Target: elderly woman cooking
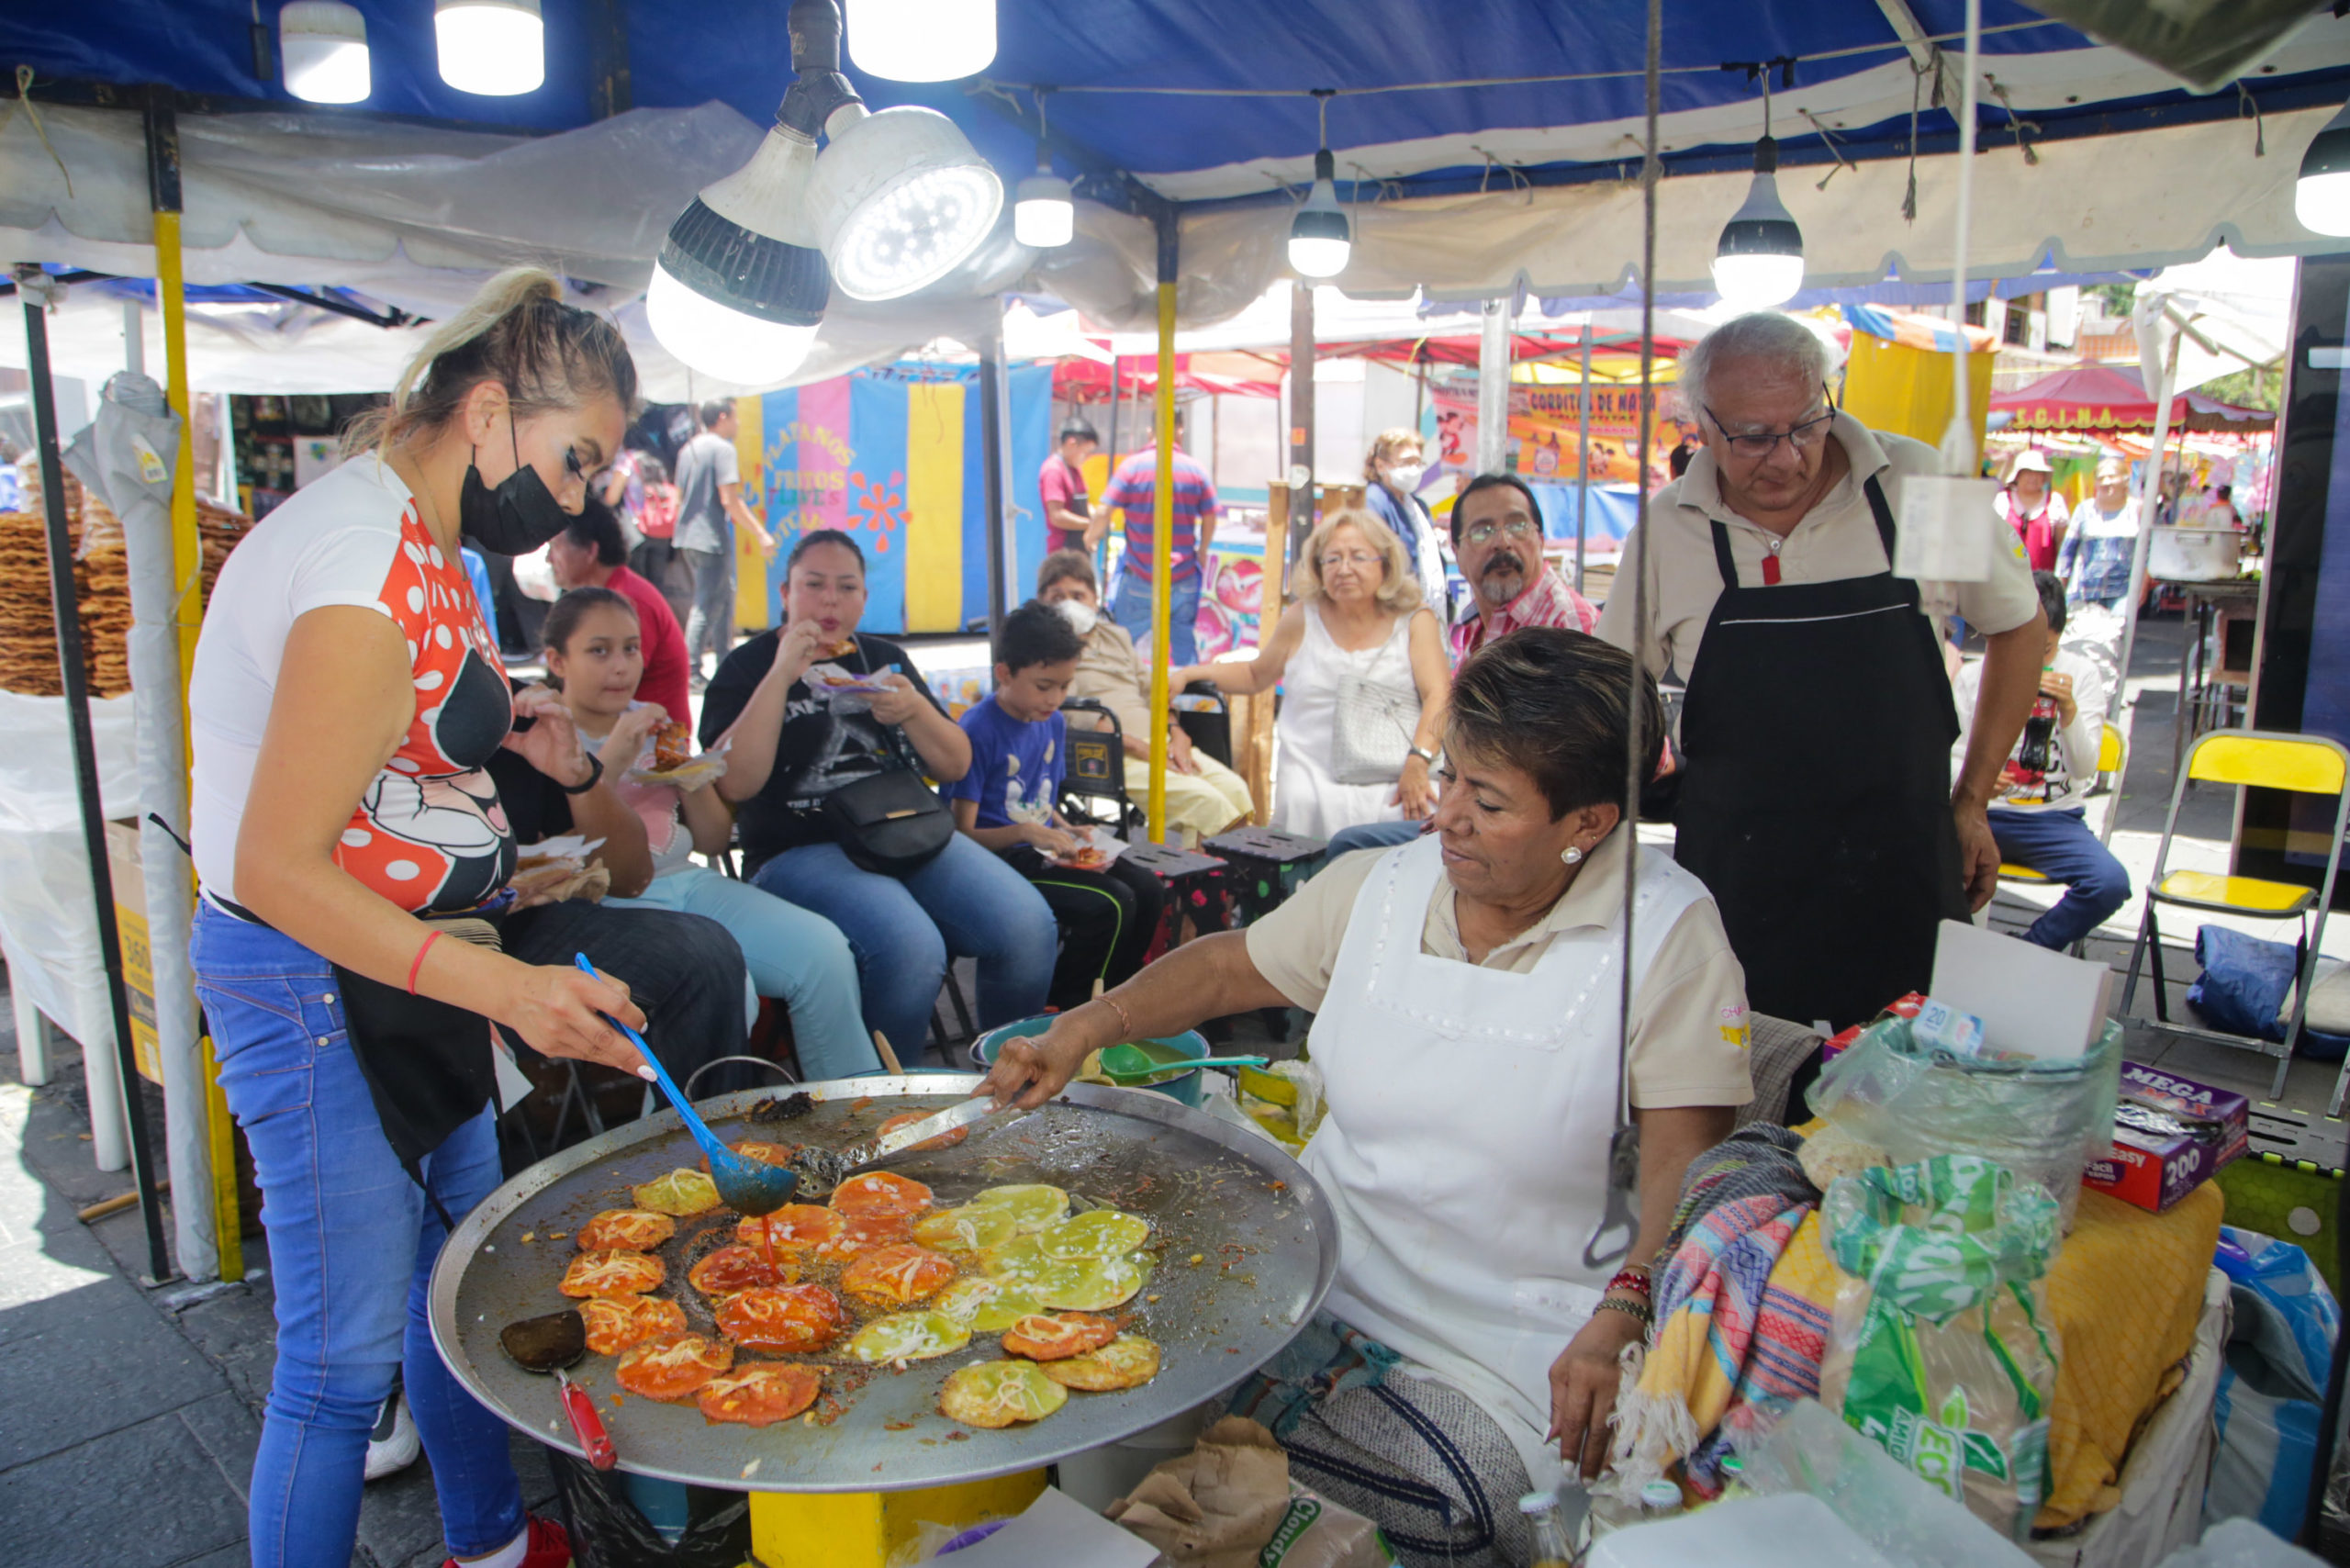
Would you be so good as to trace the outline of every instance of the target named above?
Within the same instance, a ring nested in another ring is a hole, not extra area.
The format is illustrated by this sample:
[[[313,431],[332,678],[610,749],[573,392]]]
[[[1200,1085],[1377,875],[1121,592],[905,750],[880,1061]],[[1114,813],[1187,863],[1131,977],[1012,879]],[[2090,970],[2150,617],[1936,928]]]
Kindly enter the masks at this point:
[[[1377,1519],[1407,1562],[1523,1562],[1516,1497],[1561,1459],[1594,1473],[1605,1451],[1620,1354],[1650,1320],[1646,1263],[1662,1242],[1688,1161],[1729,1132],[1733,1108],[1751,1099],[1743,979],[1706,890],[1661,853],[1639,853],[1619,827],[1627,773],[1629,656],[1578,632],[1530,627],[1494,640],[1462,666],[1452,688],[1435,832],[1400,847],[1344,857],[1250,929],[1190,943],[1031,1040],[1009,1044],[984,1088],[1031,1105],[1059,1091],[1094,1047],[1179,1032],[1211,1017],[1290,1002],[1317,1012],[1310,1049],[1325,1078],[1327,1114],[1304,1155],[1339,1215],[1342,1256],[1324,1316],[1235,1397],[1236,1407],[1272,1425],[1306,1484]],[[1639,1145],[1638,1230],[1626,1267],[1584,1260],[1605,1215],[1620,1063]],[[1618,1027],[1624,877],[1636,878],[1630,1016]],[[1653,686],[1641,680],[1641,773],[1653,772],[1663,720]]]

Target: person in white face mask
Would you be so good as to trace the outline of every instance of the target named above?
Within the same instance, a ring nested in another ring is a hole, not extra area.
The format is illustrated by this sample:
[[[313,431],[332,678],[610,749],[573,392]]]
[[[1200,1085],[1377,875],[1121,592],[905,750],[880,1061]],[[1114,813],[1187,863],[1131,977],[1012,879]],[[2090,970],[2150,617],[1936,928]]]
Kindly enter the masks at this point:
[[[1422,599],[1443,626],[1450,621],[1444,554],[1428,509],[1416,493],[1426,473],[1424,450],[1416,432],[1400,426],[1378,435],[1364,463],[1365,506],[1392,530],[1404,545],[1420,584]]]
[[[1147,790],[1152,729],[1147,670],[1128,633],[1100,610],[1099,588],[1090,556],[1080,550],[1051,553],[1040,566],[1036,597],[1068,618],[1085,644],[1069,695],[1100,701],[1117,716],[1125,753],[1125,785],[1138,799]],[[1188,845],[1246,822],[1254,809],[1248,783],[1213,757],[1193,751],[1181,726],[1170,723],[1166,801],[1169,842]],[[1072,714],[1072,723],[1107,728],[1090,715]]]

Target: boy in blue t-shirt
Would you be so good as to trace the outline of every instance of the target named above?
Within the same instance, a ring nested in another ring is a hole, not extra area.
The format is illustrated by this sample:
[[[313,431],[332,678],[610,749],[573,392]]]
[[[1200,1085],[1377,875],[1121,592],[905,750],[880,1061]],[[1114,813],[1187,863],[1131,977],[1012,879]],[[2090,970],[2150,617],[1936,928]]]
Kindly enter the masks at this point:
[[[1098,871],[1063,865],[1055,858],[1079,849],[1082,843],[1055,809],[1066,771],[1066,719],[1058,709],[1073,680],[1083,643],[1068,620],[1054,609],[1032,599],[1008,614],[993,646],[996,691],[967,711],[959,722],[971,743],[971,764],[961,778],[942,788],[959,829],[1008,861],[1036,887],[1055,913],[1064,939],[1048,1001],[1057,1007],[1070,1008],[1092,996],[1097,980],[1104,989],[1122,983],[1137,970],[1161,917],[1164,892],[1155,876],[1119,858]]]

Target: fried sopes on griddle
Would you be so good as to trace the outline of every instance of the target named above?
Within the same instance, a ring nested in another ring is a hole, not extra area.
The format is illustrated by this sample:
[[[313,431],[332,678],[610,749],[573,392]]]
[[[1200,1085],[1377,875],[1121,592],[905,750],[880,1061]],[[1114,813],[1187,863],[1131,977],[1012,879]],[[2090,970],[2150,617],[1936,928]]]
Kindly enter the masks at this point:
[[[746,1289],[729,1296],[716,1310],[716,1321],[720,1331],[744,1348],[783,1353],[805,1353],[820,1350],[836,1339],[850,1320],[839,1298],[822,1285],[805,1283]]]
[[[1121,1335],[1101,1349],[1074,1357],[1042,1363],[1038,1369],[1045,1376],[1066,1387],[1092,1392],[1110,1392],[1139,1386],[1154,1378],[1161,1363],[1161,1351],[1154,1342],[1137,1336]]]
[[[1002,1345],[1006,1353],[1039,1361],[1058,1360],[1090,1352],[1112,1342],[1119,1335],[1116,1325],[1111,1319],[1090,1314],[1073,1313],[1038,1314],[1022,1317],[1002,1334]]]
[[[613,1209],[598,1213],[577,1232],[576,1244],[582,1251],[614,1250],[649,1252],[673,1238],[677,1225],[668,1215],[641,1209]]]
[[[939,1413],[965,1425],[991,1429],[1040,1419],[1062,1407],[1069,1396],[1065,1388],[1050,1379],[1034,1363],[1018,1361],[1000,1361],[960,1368],[948,1375],[938,1397]]]
[[[715,1376],[732,1368],[734,1346],[725,1340],[690,1333],[676,1333],[637,1344],[621,1354],[614,1377],[621,1389],[653,1400],[674,1401],[693,1394]]]
[[[914,1215],[933,1206],[932,1190],[921,1182],[888,1171],[867,1171],[851,1177],[840,1183],[832,1195],[829,1205],[846,1215],[890,1214]]]
[[[688,1217],[709,1212],[721,1206],[721,1198],[709,1174],[690,1168],[678,1168],[661,1177],[631,1190],[637,1207],[669,1215]]]
[[[630,1250],[597,1250],[579,1253],[569,1265],[559,1287],[563,1294],[576,1297],[615,1296],[646,1294],[659,1287],[666,1278],[666,1266],[659,1257]]]
[[[775,1253],[779,1258],[801,1258],[814,1253],[840,1237],[847,1225],[846,1216],[826,1206],[789,1204],[763,1217],[744,1216],[735,1226],[738,1242]]]
[[[757,1249],[741,1245],[731,1245],[715,1249],[694,1264],[688,1274],[690,1284],[709,1297],[722,1298],[737,1292],[757,1286],[771,1286],[780,1282],[780,1277]]]
[[[789,1418],[810,1408],[822,1388],[822,1374],[817,1368],[793,1363],[753,1363],[710,1379],[698,1392],[697,1401],[705,1419],[713,1424],[733,1423],[759,1428]]]
[[[934,1294],[956,1278],[956,1265],[943,1255],[909,1242],[881,1247],[859,1256],[842,1275],[843,1289],[862,1301],[884,1307],[904,1307]]]
[[[635,1294],[595,1297],[584,1301],[578,1309],[585,1325],[587,1348],[595,1354],[616,1356],[637,1344],[660,1336],[685,1331],[688,1326],[683,1309],[674,1301]]]

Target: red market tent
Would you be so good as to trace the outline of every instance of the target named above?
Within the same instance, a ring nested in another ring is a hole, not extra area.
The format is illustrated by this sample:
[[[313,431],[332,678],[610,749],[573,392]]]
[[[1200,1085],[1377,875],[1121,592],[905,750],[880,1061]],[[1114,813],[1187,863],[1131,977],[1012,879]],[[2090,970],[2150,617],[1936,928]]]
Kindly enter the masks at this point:
[[[2155,403],[2133,372],[2103,364],[2088,364],[2059,370],[2015,391],[1993,395],[1988,403],[1991,416],[2009,415],[2003,428],[2013,431],[2059,431],[2098,434],[2122,431],[2149,431],[2154,427]],[[2235,406],[2191,390],[2174,398],[2168,428],[2200,432],[2247,434],[2274,426],[2274,414]]]

